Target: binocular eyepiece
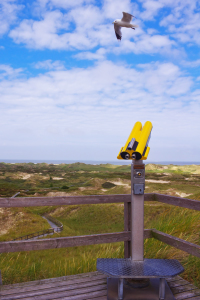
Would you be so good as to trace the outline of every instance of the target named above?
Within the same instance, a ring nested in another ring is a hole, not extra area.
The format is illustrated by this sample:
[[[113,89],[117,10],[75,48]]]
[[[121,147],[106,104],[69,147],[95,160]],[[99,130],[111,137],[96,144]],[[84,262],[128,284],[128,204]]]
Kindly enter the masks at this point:
[[[148,145],[150,138],[152,127],[153,127],[151,122],[147,121],[143,127],[142,129],[142,125],[141,122],[136,122],[126,143],[125,146],[121,148],[120,152],[117,157],[119,159],[130,160],[128,159],[142,160],[146,160],[150,149]]]
[[[140,156],[136,154],[138,153],[132,153],[132,155],[131,155],[127,152],[122,152],[121,155],[122,159],[128,160],[131,159],[136,159],[137,160],[141,158],[139,158]]]

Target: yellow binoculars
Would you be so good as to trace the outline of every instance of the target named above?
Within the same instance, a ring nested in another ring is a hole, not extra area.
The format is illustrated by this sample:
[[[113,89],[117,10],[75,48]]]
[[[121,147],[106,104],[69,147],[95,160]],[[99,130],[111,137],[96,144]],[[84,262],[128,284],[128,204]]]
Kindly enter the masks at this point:
[[[147,121],[144,125],[142,129],[142,123],[138,121],[135,124],[124,147],[122,147],[117,157],[118,159],[122,159],[129,160],[127,159],[145,160],[147,159],[150,149],[148,145],[150,139],[151,131],[153,127],[151,121]]]

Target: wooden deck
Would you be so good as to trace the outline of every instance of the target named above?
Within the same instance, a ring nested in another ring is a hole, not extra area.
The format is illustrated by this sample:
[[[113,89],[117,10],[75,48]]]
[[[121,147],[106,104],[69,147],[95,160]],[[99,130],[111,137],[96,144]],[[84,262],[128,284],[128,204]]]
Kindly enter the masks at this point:
[[[76,275],[67,276],[56,278],[47,279],[23,283],[10,285],[2,285],[0,288],[0,300],[12,300],[16,299],[29,300],[47,300],[51,299],[80,300],[87,300],[91,299],[96,300],[107,300],[107,289],[106,276],[98,272],[93,272],[91,273],[87,273]],[[176,300],[181,300],[185,299],[192,300],[200,300],[200,290],[179,276],[177,276],[168,280],[167,280]]]

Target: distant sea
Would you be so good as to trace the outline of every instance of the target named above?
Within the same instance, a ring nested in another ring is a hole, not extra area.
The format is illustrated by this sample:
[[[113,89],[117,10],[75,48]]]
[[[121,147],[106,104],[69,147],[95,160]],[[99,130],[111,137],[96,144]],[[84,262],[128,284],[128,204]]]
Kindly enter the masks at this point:
[[[57,164],[70,164],[79,162],[82,163],[94,165],[105,164],[122,165],[126,165],[131,164],[131,161],[126,161],[122,160],[116,161],[104,161],[76,160],[44,160],[40,160],[28,159],[24,160],[16,159],[0,159],[0,162],[9,163],[32,163],[36,164],[38,163]],[[200,165],[200,162],[195,162],[187,161],[189,162],[175,161],[161,161],[155,162],[151,161],[147,161],[146,164],[158,164],[167,165],[171,164],[176,165]]]

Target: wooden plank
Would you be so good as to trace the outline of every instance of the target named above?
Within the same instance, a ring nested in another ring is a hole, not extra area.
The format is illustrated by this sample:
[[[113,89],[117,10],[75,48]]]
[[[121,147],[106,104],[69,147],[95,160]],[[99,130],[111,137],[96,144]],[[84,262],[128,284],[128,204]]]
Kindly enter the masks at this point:
[[[60,299],[59,297],[59,300],[90,300],[88,299],[97,300],[107,300],[107,289],[105,290],[103,290],[95,292],[88,294],[89,293],[74,296],[66,297]]]
[[[0,207],[23,207],[44,206],[71,205],[92,204],[115,203],[130,202],[131,200],[131,195],[129,194],[123,194],[119,195],[96,195],[78,196],[74,196],[52,197],[29,197],[7,198],[0,198]],[[145,201],[153,201],[153,195],[155,194],[148,193],[146,194],[145,195]]]
[[[164,203],[172,205],[186,208],[200,211],[200,201],[196,200],[195,200],[184,198],[177,197],[168,195],[158,194],[157,193],[153,195],[154,201],[158,201]]]
[[[99,296],[92,299],[97,300],[107,300],[107,294],[104,296],[99,297]]]
[[[70,205],[93,204],[112,203],[131,202],[131,194],[122,194],[120,195],[98,195],[76,196],[50,197],[29,197],[7,198],[0,198],[0,207],[23,207],[44,206]],[[184,198],[161,194],[145,193],[144,198],[145,201],[156,201],[176,206],[178,206],[195,210],[200,210],[200,201]]]
[[[12,284],[6,285],[2,285],[4,286],[0,287],[0,290],[11,289],[21,288],[26,287],[38,285],[38,286],[51,283],[51,284],[54,283],[59,284],[59,282],[75,280],[80,279],[80,280],[86,278],[90,280],[92,279],[90,278],[97,278],[95,277],[102,278],[107,278],[107,276],[97,271],[94,272],[82,273],[74,275],[70,275],[53,278],[50,278],[32,281],[19,283]]]
[[[168,283],[171,289],[172,288],[173,288],[187,285],[188,283],[189,282],[183,279],[180,279],[180,280],[168,282]]]
[[[186,252],[197,257],[200,257],[200,246],[186,241],[176,237],[170,235],[159,231],[155,229],[152,229],[152,236],[156,239],[165,243],[176,248]]]
[[[183,278],[178,275],[177,276],[171,277],[166,278],[167,282],[171,282],[180,280]]]
[[[0,242],[0,253],[14,252],[25,251],[36,250],[40,250],[60,248],[79,246],[98,244],[118,242],[130,240],[130,232],[118,232],[116,233],[110,233],[91,235],[81,236],[65,237],[55,238],[51,238],[39,240],[29,240]]]
[[[41,296],[31,297],[25,297],[21,299],[26,300],[48,300],[52,299],[56,300],[57,299],[62,300],[86,300],[90,299],[103,300],[107,300],[107,289],[102,289],[98,291],[91,291],[91,290],[87,292],[82,294],[72,295],[68,296],[67,294],[63,296],[60,297],[60,295],[53,295],[53,299],[50,294],[50,299],[46,294],[45,297]],[[13,300],[13,298],[1,298],[1,300]]]
[[[129,241],[131,237],[129,232],[119,232],[115,233],[109,233],[92,235],[68,237],[52,238],[40,240],[28,240],[16,241],[0,242],[0,253],[17,252],[23,251],[38,250],[42,250],[60,248],[80,246],[99,244],[119,242],[125,241]],[[147,238],[151,237],[151,229],[144,229],[144,237]]]
[[[65,292],[65,295],[66,294],[72,290],[78,290],[89,287],[88,288],[96,286],[100,286],[102,285],[106,286],[107,282],[106,279],[100,279],[100,280],[80,282],[76,283],[73,283],[61,286],[50,286],[43,288],[39,290],[36,289],[27,291],[22,289],[22,290],[16,292],[11,294],[3,294],[1,291],[1,297],[3,297],[5,299],[12,297],[13,300],[20,299],[22,299],[26,297],[37,297],[55,293],[58,293]]]
[[[196,296],[196,297],[187,298],[187,300],[200,300],[200,296]]]
[[[20,300],[18,299],[27,300],[48,300],[52,299],[79,300],[107,300],[106,276],[103,274],[101,278],[101,273],[97,272],[91,272],[93,273],[80,274],[76,275],[64,276],[59,278],[55,278],[40,280],[34,282],[30,282],[23,284],[8,285],[7,287],[13,286],[17,288],[15,289],[5,290],[5,295],[1,294],[0,300]],[[181,276],[175,276],[167,279],[169,286],[173,286],[172,291],[175,295],[175,299],[180,300],[188,299],[189,300],[200,300],[200,291],[196,287],[180,277]],[[37,285],[33,284],[32,285],[33,290],[31,290],[31,283],[37,283]]]
[[[2,281],[1,269],[0,271],[0,286],[3,284]]]
[[[106,283],[106,277],[101,275],[97,276],[90,277],[92,276],[83,277],[80,277],[76,279],[71,279],[61,281],[57,281],[53,282],[53,281],[46,283],[42,284],[32,285],[19,286],[14,288],[8,289],[1,289],[1,295],[9,295],[19,293],[24,293],[29,294],[27,293],[32,292],[36,291],[36,293],[47,290],[51,289],[55,289],[59,287],[59,289],[66,289],[67,286],[70,286],[78,284],[80,285],[83,284],[87,285],[89,282],[90,286],[92,284],[90,283],[95,284],[96,282],[101,283]]]
[[[95,272],[85,273],[76,275],[62,276],[62,277],[46,279],[16,284],[8,285],[1,288],[9,288],[5,290],[7,293],[6,299],[16,299],[12,296],[18,295],[17,299],[32,299],[30,300],[37,299],[48,299],[48,294],[44,295],[37,295],[37,298],[34,296],[27,297],[26,291],[24,288],[29,287],[27,288],[32,288],[36,291],[42,288],[48,289],[48,284],[53,285],[57,288],[60,286],[55,283],[61,284],[59,283],[66,284],[67,288],[71,287],[71,289],[77,289],[77,283],[89,282],[91,286],[94,285],[99,285],[99,277],[103,282],[100,291],[91,292],[82,294],[82,289],[79,289],[79,293],[76,295],[68,297],[68,292],[67,290],[65,296],[61,298],[59,294],[58,299],[68,299],[81,300],[85,299],[102,300],[107,300],[106,293],[107,295],[106,285],[107,283],[106,276],[97,271]],[[6,298],[3,294],[4,297],[0,297],[1,300]],[[53,299],[57,299],[57,295],[55,295]],[[22,293],[24,295],[22,298]],[[74,283],[74,288],[73,286]],[[75,286],[76,283],[76,288]]]
[[[21,207],[40,206],[71,205],[92,204],[113,203],[118,203],[126,201],[126,202],[130,201],[130,196],[131,195],[128,194],[124,195],[103,195],[75,196],[53,197],[28,197],[8,198],[0,198],[0,207]]]
[[[131,203],[129,202],[125,202],[124,205],[124,231],[131,231]],[[128,241],[124,242],[124,258],[129,258],[131,255],[131,241]]]
[[[100,294],[101,296],[106,294],[107,292],[107,288],[106,284],[101,284],[103,285],[93,285],[95,286],[77,288],[66,291],[56,292],[52,292],[48,294],[42,295],[35,295],[28,297],[24,297],[20,299],[27,300],[44,300],[61,299],[93,299],[93,295],[95,295],[95,293],[100,292]],[[4,297],[0,300],[14,300],[13,295],[12,298],[6,298]],[[85,298],[79,298],[80,296],[83,297],[84,293],[86,296]]]
[[[174,287],[170,287],[172,292],[174,293],[172,294],[177,294],[182,292],[191,291],[196,289],[198,288],[191,284],[185,284],[187,285],[183,285]]]
[[[181,300],[186,299],[197,296],[200,296],[200,291],[199,289],[195,289],[197,290],[188,291],[180,293],[174,294],[175,299],[177,300]]]

